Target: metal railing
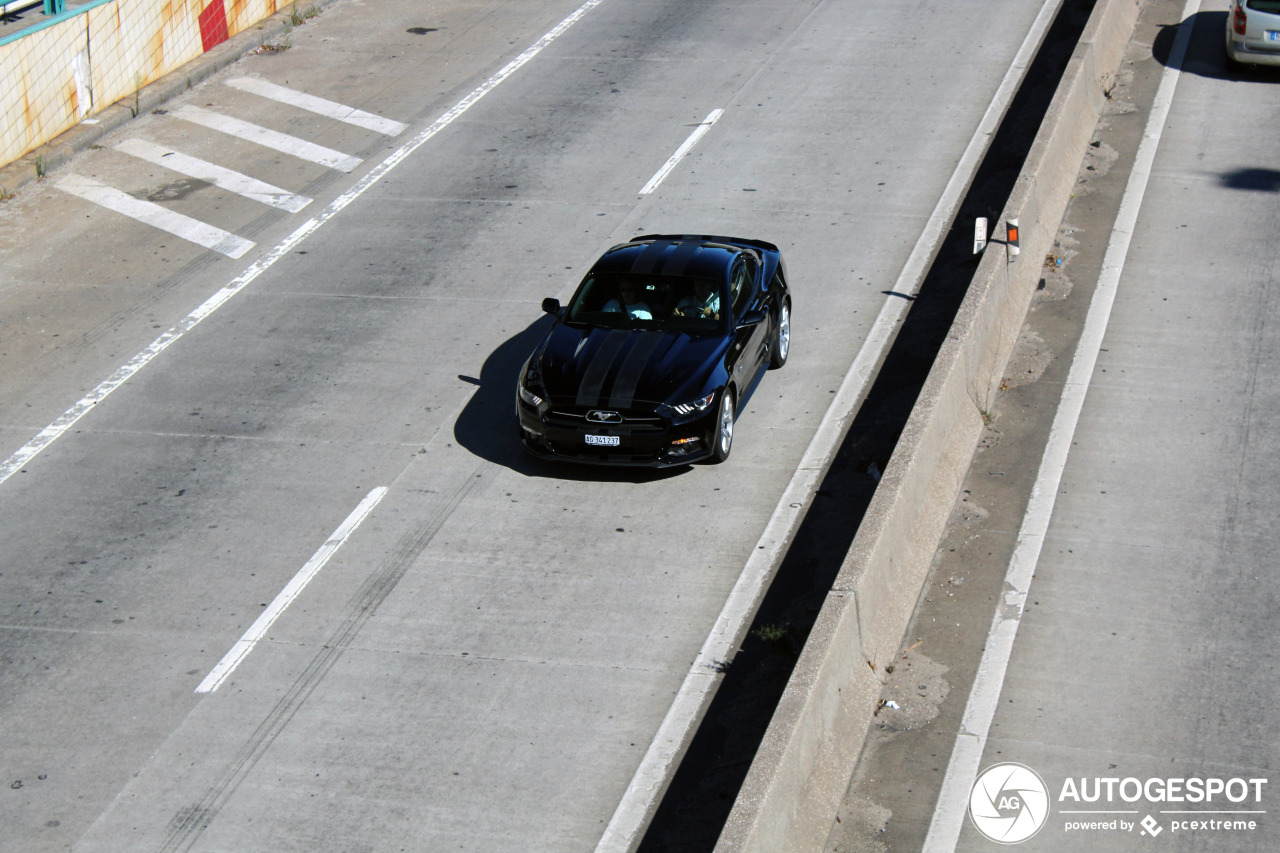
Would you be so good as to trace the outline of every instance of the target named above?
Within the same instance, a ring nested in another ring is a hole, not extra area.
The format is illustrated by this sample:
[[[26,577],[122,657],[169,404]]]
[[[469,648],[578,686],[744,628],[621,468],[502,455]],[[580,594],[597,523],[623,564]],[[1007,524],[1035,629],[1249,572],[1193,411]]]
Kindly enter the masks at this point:
[[[49,16],[61,13],[64,9],[64,0],[0,0],[0,24],[6,25],[10,23],[11,16],[20,15],[24,12],[42,6],[44,15]]]

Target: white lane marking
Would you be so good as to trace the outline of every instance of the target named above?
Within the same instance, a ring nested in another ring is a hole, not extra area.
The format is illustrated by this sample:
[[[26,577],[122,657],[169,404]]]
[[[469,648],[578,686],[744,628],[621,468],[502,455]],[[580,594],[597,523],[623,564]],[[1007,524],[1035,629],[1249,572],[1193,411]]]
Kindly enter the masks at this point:
[[[1192,31],[1192,14],[1197,11],[1201,0],[1188,0],[1168,63],[1165,67],[1117,216],[1080,339],[1060,401],[1005,578],[1005,592],[993,618],[986,646],[968,700],[923,849],[927,853],[950,853],[955,850],[963,825],[971,788],[985,750],[1026,599],[1048,529],[1067,458],[1109,320],[1124,264]]]
[[[253,242],[187,216],[166,209],[158,204],[137,198],[87,177],[72,173],[55,182],[56,188],[232,258],[238,259],[254,246]]]
[[[240,78],[227,79],[226,85],[339,121],[371,130],[390,136],[398,135],[407,128],[405,124],[326,99],[256,78]]]
[[[688,153],[707,132],[723,113],[723,109],[716,109],[711,112],[704,121],[700,123],[690,135],[667,161],[640,191],[638,195],[646,195],[652,193],[662,182],[672,170]]]
[[[387,487],[377,487],[370,492],[298,572],[194,691],[197,693],[213,693],[248,655],[276,621],[378,504],[387,492]]]
[[[179,108],[172,114],[179,118],[286,154],[344,172],[351,172],[361,163],[360,159],[306,140],[199,107],[187,105]]]
[[[142,139],[128,139],[114,146],[120,151],[185,175],[212,183],[220,188],[261,203],[291,212],[298,212],[310,203],[312,199],[292,193],[230,169],[187,155]]]
[[[90,410],[198,323],[209,316],[322,225],[326,223],[385,176],[396,166],[432,138],[446,128],[500,84],[571,28],[588,12],[605,0],[588,0],[582,6],[439,118],[431,125],[391,155],[330,204],[320,216],[305,223],[268,254],[215,294],[174,328],[168,331],[97,387],[10,457],[0,468],[0,484],[19,471],[37,455],[59,438]]]
[[[826,467],[826,461],[839,444],[847,426],[867,393],[886,349],[911,302],[892,295],[886,299],[864,343],[839,388],[757,544],[714,627],[688,674],[596,849],[596,853],[629,853],[637,847],[679,760],[720,681],[718,662],[727,661],[738,647],[787,546],[801,521]],[[892,290],[897,294],[917,294],[936,244],[949,228],[969,182],[1057,10],[1058,0],[1046,0],[926,224]]]

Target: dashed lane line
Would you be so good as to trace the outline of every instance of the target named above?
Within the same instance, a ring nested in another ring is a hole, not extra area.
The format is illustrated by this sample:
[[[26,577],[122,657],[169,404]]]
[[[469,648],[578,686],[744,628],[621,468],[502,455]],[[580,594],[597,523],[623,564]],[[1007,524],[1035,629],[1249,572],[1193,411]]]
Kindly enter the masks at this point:
[[[368,494],[298,572],[200,684],[195,693],[213,693],[226,680],[264,637],[277,620],[389,491],[386,487],[377,487]]]

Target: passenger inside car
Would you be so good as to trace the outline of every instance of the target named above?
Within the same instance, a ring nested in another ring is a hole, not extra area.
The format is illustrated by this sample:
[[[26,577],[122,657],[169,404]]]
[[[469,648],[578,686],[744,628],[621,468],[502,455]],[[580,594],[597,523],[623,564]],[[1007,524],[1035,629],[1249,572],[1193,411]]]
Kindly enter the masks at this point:
[[[640,285],[633,279],[627,278],[618,284],[619,298],[612,299],[604,305],[603,310],[607,312],[620,312],[625,311],[631,319],[649,320],[653,318],[652,310],[642,298]]]

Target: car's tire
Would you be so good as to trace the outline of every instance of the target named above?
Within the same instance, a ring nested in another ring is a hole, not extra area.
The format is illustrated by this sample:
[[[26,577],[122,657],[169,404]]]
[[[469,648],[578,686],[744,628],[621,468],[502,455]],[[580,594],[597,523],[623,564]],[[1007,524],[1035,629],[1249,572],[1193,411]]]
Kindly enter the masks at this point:
[[[709,461],[713,464],[723,463],[729,456],[732,448],[734,423],[736,413],[734,392],[731,387],[726,387],[722,393],[711,438],[712,442],[712,455]]]
[[[789,356],[790,338],[790,302],[784,299],[779,308],[778,320],[775,329],[775,333],[770,355],[770,369],[778,369],[785,365]]]

